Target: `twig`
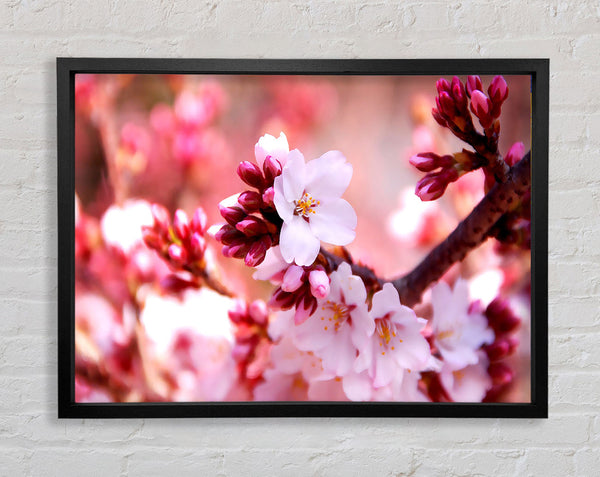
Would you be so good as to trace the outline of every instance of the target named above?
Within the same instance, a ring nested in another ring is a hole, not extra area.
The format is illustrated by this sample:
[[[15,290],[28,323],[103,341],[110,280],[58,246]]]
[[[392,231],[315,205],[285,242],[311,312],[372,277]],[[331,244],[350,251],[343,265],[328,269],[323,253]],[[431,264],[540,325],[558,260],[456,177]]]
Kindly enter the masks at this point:
[[[531,156],[529,151],[518,163],[509,170],[505,182],[498,182],[472,211],[443,242],[431,251],[419,265],[408,274],[391,281],[399,293],[402,304],[411,307],[418,303],[424,290],[432,283],[438,280],[447,271],[450,266],[464,258],[470,250],[478,246],[487,239],[489,230],[506,211],[530,188],[531,182],[530,166],[531,162]]]

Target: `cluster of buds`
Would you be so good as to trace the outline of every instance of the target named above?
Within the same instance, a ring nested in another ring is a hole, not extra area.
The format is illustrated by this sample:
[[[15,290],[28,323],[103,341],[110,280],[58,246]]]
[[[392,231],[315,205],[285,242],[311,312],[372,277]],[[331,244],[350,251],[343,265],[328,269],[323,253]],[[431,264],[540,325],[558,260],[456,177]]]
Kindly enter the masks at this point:
[[[235,344],[233,350],[233,356],[237,363],[239,375],[252,386],[259,380],[270,361],[270,355],[271,341],[267,332],[268,322],[268,314],[267,307],[264,301],[258,300],[248,303],[242,300],[236,300],[234,306],[228,313],[230,319],[235,326]]]
[[[157,252],[175,271],[184,270],[198,276],[203,276],[206,265],[205,255],[206,249],[205,235],[207,224],[206,215],[202,208],[197,208],[191,220],[183,210],[177,210],[171,223],[169,212],[162,206],[157,204],[152,204],[152,213],[154,221],[152,226],[143,226],[143,239],[146,245]]]
[[[422,172],[427,172],[427,175],[418,182],[414,193],[423,201],[428,201],[435,200],[443,195],[448,185],[467,173],[483,166],[486,161],[483,157],[474,152],[463,149],[462,151],[451,155],[445,155],[441,156],[431,152],[420,153],[411,157],[408,162]]]
[[[508,96],[508,85],[502,76],[496,76],[488,87],[487,94],[483,91],[483,85],[479,76],[468,76],[466,86],[455,76],[451,83],[442,78],[436,84],[438,95],[436,99],[436,107],[432,111],[433,117],[441,126],[450,128],[456,136],[464,140],[476,133],[471,113],[477,117],[487,136],[499,132],[499,123],[495,124],[501,113],[501,106]]]
[[[324,299],[329,295],[330,287],[330,279],[323,266],[319,265],[304,266],[304,267],[292,264],[285,271],[281,280],[281,284],[275,291],[269,303],[270,307],[286,310],[295,307],[295,323],[300,324],[310,317],[316,310],[317,306],[317,299]]]
[[[505,360],[514,353],[519,343],[517,338],[513,334],[519,327],[521,323],[521,319],[513,312],[507,300],[497,297],[488,306],[485,311],[489,326],[494,330],[495,336],[494,342],[483,347],[490,361],[488,372],[492,380],[493,385],[486,395],[485,401],[489,402],[493,402],[497,401],[500,394],[507,388],[514,378],[514,372]]]
[[[479,76],[468,76],[466,91],[471,100],[470,109],[479,120],[482,127],[487,131],[493,123],[501,115],[501,106],[508,96],[508,87],[506,82],[502,76],[496,76],[489,86],[486,95],[483,90],[483,86]]]
[[[506,165],[498,155],[498,139],[500,128],[499,117],[501,113],[501,107],[508,95],[508,88],[503,76],[496,76],[488,88],[487,96],[483,91],[483,86],[479,76],[469,76],[465,85],[456,75],[450,82],[443,78],[439,79],[436,84],[437,89],[436,106],[432,111],[433,117],[440,125],[449,129],[460,139],[473,146],[476,152],[466,150],[450,155],[441,156],[431,152],[420,153],[410,158],[410,163],[421,171],[429,173],[417,183],[416,194],[424,201],[436,200],[443,195],[448,185],[466,173],[482,167],[486,170],[486,175],[494,181],[499,168],[505,173]],[[473,122],[473,115],[477,118],[484,130],[485,135],[481,135],[475,128]]]
[[[275,209],[273,201],[274,193],[273,184],[275,177],[281,174],[281,164],[271,156],[267,156],[264,161],[262,169],[257,165],[248,161],[241,162],[237,170],[238,175],[244,182],[255,190],[247,190],[239,194],[236,205],[229,207],[223,205],[219,206],[220,213],[227,223],[215,234],[215,238],[223,244],[222,252],[223,256],[244,259],[246,266],[254,267],[262,263],[269,248],[277,244],[282,221]]]

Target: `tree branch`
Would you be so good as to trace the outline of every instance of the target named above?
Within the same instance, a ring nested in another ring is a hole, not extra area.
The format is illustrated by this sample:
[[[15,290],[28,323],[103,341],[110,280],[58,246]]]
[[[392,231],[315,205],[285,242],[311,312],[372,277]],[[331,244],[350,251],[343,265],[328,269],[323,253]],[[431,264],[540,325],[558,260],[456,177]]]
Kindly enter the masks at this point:
[[[448,237],[428,254],[419,265],[408,274],[391,281],[399,293],[402,304],[411,307],[418,303],[424,290],[432,283],[436,281],[455,263],[462,260],[470,250],[480,245],[488,236],[488,231],[509,208],[530,188],[531,182],[530,166],[531,162],[531,155],[529,151],[518,163],[509,170],[505,182],[498,182],[472,211],[456,228]]]

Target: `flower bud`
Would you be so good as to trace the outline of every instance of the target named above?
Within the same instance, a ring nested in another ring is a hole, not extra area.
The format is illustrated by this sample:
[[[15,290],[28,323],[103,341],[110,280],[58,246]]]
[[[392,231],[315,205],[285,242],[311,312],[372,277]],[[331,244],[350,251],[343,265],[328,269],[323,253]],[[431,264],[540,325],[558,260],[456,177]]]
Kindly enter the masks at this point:
[[[482,91],[483,86],[481,80],[479,76],[468,76],[466,84],[466,90],[467,94],[470,98],[473,92],[477,90]]]
[[[474,90],[471,96],[471,109],[476,116],[481,119],[485,117],[489,114],[492,105],[490,101],[484,93],[478,90]]]
[[[415,167],[420,171],[425,172],[431,172],[439,167],[436,162],[436,155],[432,153],[420,153],[413,156],[409,159],[409,163]]]
[[[453,119],[456,115],[456,110],[454,101],[450,95],[450,94],[444,91],[439,96],[439,105],[441,110],[447,118]]]
[[[294,318],[295,325],[299,325],[305,322],[315,311],[317,307],[317,301],[311,294],[306,294],[303,300],[296,304],[296,310]]]
[[[253,216],[247,216],[246,218],[240,221],[235,225],[236,229],[243,233],[244,235],[249,237],[254,236],[263,235],[269,232],[266,223],[261,219],[257,217]]]
[[[505,364],[501,362],[495,362],[490,364],[488,371],[494,385],[504,385],[510,383],[514,377],[514,373],[512,369]]]
[[[443,127],[447,127],[447,123],[445,119],[442,116],[438,108],[432,108],[432,115],[433,117],[439,125]]]
[[[236,206],[232,207],[226,207],[220,204],[218,206],[221,215],[230,225],[234,226],[240,221],[247,217],[247,213],[240,207]]]
[[[513,332],[519,326],[521,321],[519,317],[514,314],[507,300],[497,297],[488,306],[485,313],[490,326],[497,335]]]
[[[324,270],[312,270],[309,275],[309,280],[311,288],[311,292],[314,297],[320,299],[324,299],[329,295],[330,287],[330,278]]]
[[[246,255],[244,260],[246,265],[251,267],[255,267],[263,262],[267,251],[272,243],[270,237],[264,236],[258,240],[253,243],[250,247]]]
[[[508,340],[499,340],[483,348],[487,355],[490,361],[497,361],[507,356],[510,349],[510,345]]]
[[[443,92],[450,92],[451,90],[451,86],[449,82],[445,79],[444,78],[440,78],[436,83],[436,87],[439,95]]]
[[[464,85],[463,84],[458,77],[455,76],[452,81],[451,88],[452,88],[451,92],[456,104],[460,110],[465,110],[467,103],[467,98]]]
[[[295,304],[296,300],[296,296],[292,293],[286,292],[279,288],[273,293],[271,298],[268,303],[271,307],[275,308],[279,308],[285,310],[291,308]]]
[[[281,285],[281,289],[286,292],[293,292],[297,290],[303,283],[304,274],[304,270],[302,267],[292,264],[287,269],[283,277],[283,280]]]
[[[254,191],[246,191],[242,192],[238,198],[238,202],[246,212],[250,213],[259,210],[262,202],[261,198],[261,194]]]
[[[206,232],[207,224],[207,217],[205,211],[200,207],[196,209],[192,218],[191,226],[192,230],[201,234],[202,236]]]
[[[492,102],[496,104],[502,104],[508,96],[508,87],[504,77],[499,75],[494,78],[492,82],[488,88],[488,94]]]
[[[280,163],[275,159],[271,156],[267,156],[264,162],[263,167],[264,175],[267,183],[272,184],[275,177],[281,174],[282,168]]]
[[[254,300],[248,307],[248,313],[255,323],[262,325],[267,323],[268,319],[268,313],[266,303],[262,300]]]
[[[151,209],[152,214],[154,219],[154,226],[157,231],[160,231],[161,234],[165,234],[169,232],[168,231],[170,223],[169,214],[166,208],[161,205],[157,204],[152,204]]]
[[[175,233],[179,238],[184,240],[188,237],[190,233],[189,220],[187,214],[183,210],[179,209],[174,213],[173,228]]]
[[[236,245],[240,243],[245,239],[244,235],[232,226],[228,224],[223,225],[215,235],[215,239],[225,245]]]
[[[505,160],[508,165],[512,167],[513,166],[522,159],[525,154],[525,145],[521,142],[515,142],[511,147],[505,157]]]
[[[245,257],[248,252],[250,248],[250,243],[238,243],[233,245],[228,246],[224,246],[222,250],[223,255],[227,257],[240,259]]]
[[[190,240],[190,248],[195,258],[199,260],[203,258],[206,248],[206,241],[199,233],[195,232],[192,236]]]
[[[174,264],[181,266],[187,262],[187,252],[180,246],[176,244],[171,244],[168,248],[168,253],[169,257]]]
[[[238,167],[237,172],[241,179],[247,184],[258,189],[263,189],[265,186],[265,180],[258,166],[248,161],[242,161]]]
[[[437,173],[431,173],[426,176],[417,183],[415,193],[422,201],[428,201],[435,200],[442,196],[446,189],[449,183],[453,182],[458,179],[458,171],[453,167],[443,169]]]
[[[274,201],[273,203],[274,197],[274,189],[273,187],[269,187],[264,191],[262,195],[262,199],[266,206],[274,207]]]
[[[142,237],[144,242],[148,248],[159,251],[162,250],[163,244],[162,240],[152,228],[143,225],[142,230]]]
[[[232,309],[228,310],[228,315],[231,321],[237,324],[243,321],[247,315],[248,312],[246,302],[240,299],[235,299]]]

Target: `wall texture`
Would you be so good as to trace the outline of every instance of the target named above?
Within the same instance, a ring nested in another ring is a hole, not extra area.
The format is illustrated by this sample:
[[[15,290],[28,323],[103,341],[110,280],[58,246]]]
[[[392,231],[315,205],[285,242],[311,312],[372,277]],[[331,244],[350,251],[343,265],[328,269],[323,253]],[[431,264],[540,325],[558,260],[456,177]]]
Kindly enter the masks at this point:
[[[272,0],[135,1],[99,0],[91,1],[5,0],[0,6],[0,158],[0,475],[22,475],[222,475],[596,475],[600,466],[600,297],[600,96],[597,88],[600,81],[600,3],[596,0],[464,1]],[[56,348],[56,108],[55,56],[407,58],[426,57],[547,57],[551,58],[549,319],[550,323],[550,418],[546,420],[331,419],[111,420],[57,421]]]

